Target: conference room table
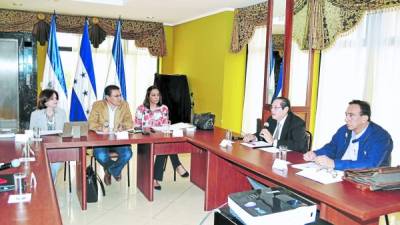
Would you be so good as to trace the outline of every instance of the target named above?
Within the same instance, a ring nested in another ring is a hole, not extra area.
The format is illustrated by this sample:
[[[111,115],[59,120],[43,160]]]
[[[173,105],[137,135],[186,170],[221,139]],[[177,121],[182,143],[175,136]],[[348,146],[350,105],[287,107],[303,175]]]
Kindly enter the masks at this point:
[[[242,145],[237,140],[231,147],[223,148],[219,144],[225,135],[225,130],[215,126],[214,130],[206,131],[198,130],[194,132],[184,133],[184,137],[172,137],[159,133],[151,133],[150,135],[130,134],[128,139],[119,140],[113,135],[99,135],[91,131],[88,136],[76,139],[53,136],[45,137],[39,147],[43,158],[43,162],[75,160],[77,168],[77,192],[82,208],[86,210],[86,184],[85,180],[86,156],[86,150],[91,147],[116,145],[137,144],[137,187],[149,201],[153,201],[153,177],[154,155],[186,152],[191,153],[190,181],[204,190],[204,210],[211,210],[219,207],[227,202],[227,198],[230,193],[245,191],[251,189],[246,177],[250,177],[269,186],[283,186],[315,202],[318,206],[321,218],[333,224],[378,224],[381,215],[400,211],[400,191],[371,192],[358,190],[351,184],[346,181],[324,185],[295,174],[298,170],[289,166],[286,172],[273,170],[272,165],[275,159],[274,154],[257,149],[252,149]],[[303,163],[302,154],[292,151],[287,154],[287,160],[294,164]],[[47,185],[51,185],[51,177],[47,173]],[[52,186],[50,198],[55,198],[54,190]],[[48,165],[41,168],[49,173]],[[58,209],[57,202],[51,206]]]
[[[31,193],[31,201],[23,203],[7,203],[10,195],[18,194],[14,191],[4,192],[0,193],[0,224],[20,224],[43,225],[51,225],[62,224],[56,193],[52,181],[49,164],[45,151],[41,150],[39,145],[31,144],[31,147],[34,155],[31,154],[31,158],[35,158],[35,161],[27,162],[22,162],[20,166],[16,168],[12,168],[0,171],[0,174],[11,174],[19,172],[24,172],[27,176],[27,186],[23,193]],[[14,159],[22,158],[22,150],[25,144],[17,143],[12,139],[8,139],[6,140],[0,140],[0,162],[9,162]],[[33,173],[36,178],[36,188],[29,180],[29,179]]]

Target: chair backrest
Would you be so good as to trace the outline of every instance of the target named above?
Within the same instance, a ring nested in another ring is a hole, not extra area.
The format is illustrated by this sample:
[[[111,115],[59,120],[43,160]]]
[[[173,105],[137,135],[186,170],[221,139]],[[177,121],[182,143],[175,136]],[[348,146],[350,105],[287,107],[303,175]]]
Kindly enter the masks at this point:
[[[259,118],[257,118],[256,123],[256,132],[259,133],[261,131],[262,127],[262,120]]]
[[[307,150],[310,151],[312,150],[312,133],[310,131],[306,130],[307,146]]]

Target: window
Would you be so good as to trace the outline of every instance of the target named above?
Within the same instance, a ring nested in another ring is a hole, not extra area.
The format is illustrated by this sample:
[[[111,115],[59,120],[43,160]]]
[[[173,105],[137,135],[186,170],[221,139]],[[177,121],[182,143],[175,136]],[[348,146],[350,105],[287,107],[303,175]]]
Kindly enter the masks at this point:
[[[147,49],[143,48],[136,48],[134,40],[122,40],[122,43],[124,55],[124,64],[127,93],[127,99],[133,113],[136,109],[136,107],[142,103],[144,99],[147,87],[153,84],[154,79],[154,75],[157,71],[157,57],[151,56]],[[75,75],[76,67],[78,61],[81,38],[82,35],[78,34],[64,33],[57,33],[57,40],[60,47],[67,47],[72,48],[72,51],[60,51],[61,58],[69,96],[71,96],[73,79]],[[105,41],[96,49],[92,47],[92,57],[96,80],[97,98],[102,99],[109,67],[110,65],[112,54],[113,36],[107,36]]]

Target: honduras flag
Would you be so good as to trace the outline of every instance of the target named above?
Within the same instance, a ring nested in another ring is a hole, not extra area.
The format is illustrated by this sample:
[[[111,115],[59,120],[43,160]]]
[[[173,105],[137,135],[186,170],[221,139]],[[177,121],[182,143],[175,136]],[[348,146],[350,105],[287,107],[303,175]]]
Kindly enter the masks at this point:
[[[80,56],[78,59],[77,67],[73,85],[73,88],[71,96],[71,100],[70,121],[87,121],[88,116],[93,102],[97,100],[96,89],[95,77],[92,59],[91,48],[89,39],[88,28],[88,23],[85,19],[85,23],[81,43],[80,52]]]
[[[109,85],[113,84],[119,87],[120,87],[122,96],[126,101],[127,97],[126,90],[125,76],[123,58],[123,54],[121,42],[121,20],[118,20],[117,23],[112,50],[112,57],[110,61],[109,69],[106,81],[106,86]]]
[[[283,69],[284,61],[283,59],[279,68],[279,76],[277,85],[276,89],[274,93],[273,99],[278,98],[276,97],[280,97],[282,96],[283,80],[284,80],[283,73]]]
[[[63,108],[67,114],[68,112],[67,88],[65,80],[58,46],[56,38],[56,15],[53,15],[51,19],[50,33],[49,36],[48,45],[45,64],[44,75],[43,73],[42,89],[53,89],[58,92],[59,99],[58,103],[58,107]]]

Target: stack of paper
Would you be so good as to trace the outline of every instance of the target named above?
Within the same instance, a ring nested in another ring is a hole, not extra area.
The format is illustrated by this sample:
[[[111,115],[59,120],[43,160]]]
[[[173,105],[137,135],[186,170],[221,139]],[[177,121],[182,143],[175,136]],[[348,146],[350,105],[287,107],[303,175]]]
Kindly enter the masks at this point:
[[[40,136],[53,135],[57,134],[61,134],[64,132],[61,130],[41,130],[40,132]]]
[[[320,169],[322,170],[316,169],[305,169],[295,174],[314,180],[314,181],[324,184],[329,184],[339,182],[341,182],[344,174],[344,172],[335,170],[329,171],[325,169]]]
[[[272,145],[272,144],[262,141],[255,141],[251,142],[242,142],[241,144],[248,147],[253,148],[269,147],[273,146]]]
[[[329,169],[322,167],[319,165],[313,162],[307,162],[309,163],[297,164],[292,165],[292,167],[297,169],[301,169],[302,171],[296,173],[296,174],[313,180],[323,184],[328,184],[337,182],[341,182],[343,177],[344,173],[343,171]]]
[[[180,122],[178,123],[172,124],[170,127],[171,130],[185,129],[190,128],[194,128],[195,126],[193,124]]]
[[[0,133],[0,138],[14,138],[15,136],[15,134],[13,133]]]

